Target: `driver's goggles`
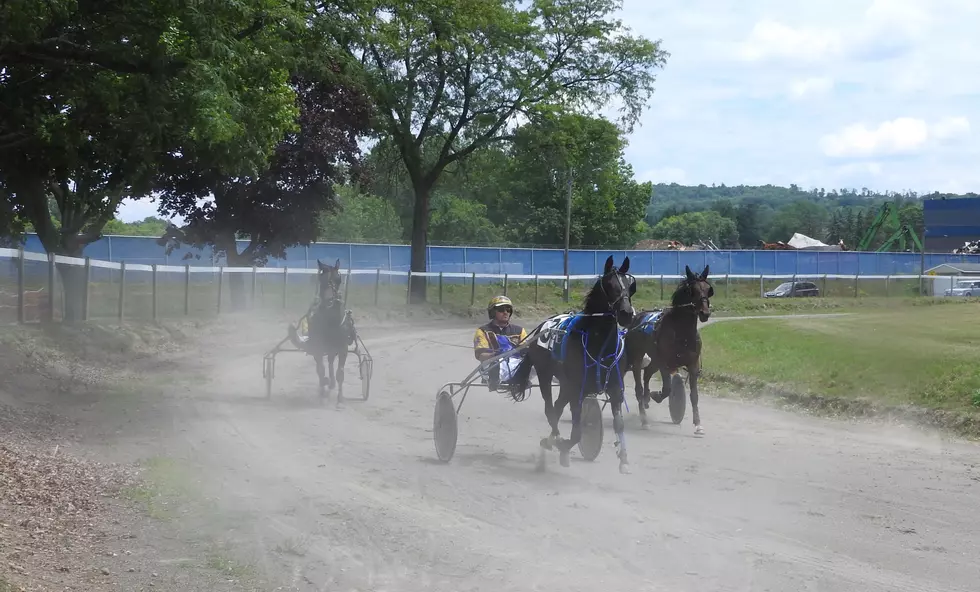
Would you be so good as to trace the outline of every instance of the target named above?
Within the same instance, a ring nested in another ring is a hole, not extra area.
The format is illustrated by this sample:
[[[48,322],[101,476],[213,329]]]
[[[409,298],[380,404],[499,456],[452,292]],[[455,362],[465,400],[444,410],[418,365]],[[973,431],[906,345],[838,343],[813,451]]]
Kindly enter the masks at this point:
[[[506,312],[510,314],[513,314],[513,309],[511,306],[507,305],[502,305],[494,307],[494,311],[497,312]]]

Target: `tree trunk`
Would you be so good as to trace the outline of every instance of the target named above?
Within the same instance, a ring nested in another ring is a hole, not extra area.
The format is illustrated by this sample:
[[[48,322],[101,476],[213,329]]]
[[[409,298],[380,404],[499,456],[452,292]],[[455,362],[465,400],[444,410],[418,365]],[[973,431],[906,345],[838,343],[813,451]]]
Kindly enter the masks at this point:
[[[416,184],[414,189],[415,195],[411,247],[411,272],[427,272],[427,235],[429,219],[429,206],[431,186],[424,183]],[[411,284],[410,303],[424,303],[427,299],[427,277],[411,277]]]
[[[56,267],[60,277],[63,289],[64,309],[63,322],[78,322],[84,320],[85,295],[86,287],[86,272],[85,267],[73,264],[56,263]],[[55,301],[54,295],[50,295],[52,306]],[[78,256],[73,254],[65,256]]]
[[[237,312],[247,310],[246,283],[246,274],[240,273],[229,273],[226,277],[228,281],[229,295],[232,310]],[[226,250],[226,258],[229,267],[243,267],[250,266],[252,262],[248,261],[237,252],[237,247],[232,240],[232,247]]]

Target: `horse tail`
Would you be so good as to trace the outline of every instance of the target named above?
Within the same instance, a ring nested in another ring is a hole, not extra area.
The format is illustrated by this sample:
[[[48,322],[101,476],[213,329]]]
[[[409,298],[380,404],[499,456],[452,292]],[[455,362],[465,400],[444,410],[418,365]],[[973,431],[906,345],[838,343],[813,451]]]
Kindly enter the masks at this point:
[[[529,348],[518,365],[509,382],[509,396],[516,402],[522,402],[527,398],[531,372],[534,366]]]

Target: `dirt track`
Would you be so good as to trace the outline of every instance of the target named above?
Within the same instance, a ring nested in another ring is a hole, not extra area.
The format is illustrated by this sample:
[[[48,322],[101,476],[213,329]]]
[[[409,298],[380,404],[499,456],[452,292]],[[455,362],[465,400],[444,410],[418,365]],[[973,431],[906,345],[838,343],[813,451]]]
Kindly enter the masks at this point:
[[[593,464],[582,460],[574,449],[572,467],[563,470],[554,454],[544,475],[533,471],[538,439],[548,433],[539,396],[518,405],[484,390],[472,391],[461,413],[459,447],[450,465],[436,463],[431,432],[434,394],[442,382],[462,377],[475,365],[469,347],[473,328],[461,325],[385,332],[361,322],[361,332],[376,361],[371,400],[338,410],[317,404],[313,360],[297,354],[281,355],[273,397],[266,401],[261,376],[261,354],[282,335],[282,329],[215,335],[197,364],[211,379],[179,396],[174,424],[179,443],[167,453],[199,467],[221,510],[210,525],[255,558],[260,572],[297,590],[480,591],[524,590],[821,591],[976,591],[980,551],[980,468],[975,467],[980,448],[916,430],[814,419],[760,406],[701,396],[705,438],[694,438],[689,411],[682,426],[668,424],[666,404],[652,407],[652,425],[642,432],[631,396],[627,430],[633,475],[618,474],[610,412],[606,409],[604,451]],[[348,394],[359,392],[357,373],[348,372]]]

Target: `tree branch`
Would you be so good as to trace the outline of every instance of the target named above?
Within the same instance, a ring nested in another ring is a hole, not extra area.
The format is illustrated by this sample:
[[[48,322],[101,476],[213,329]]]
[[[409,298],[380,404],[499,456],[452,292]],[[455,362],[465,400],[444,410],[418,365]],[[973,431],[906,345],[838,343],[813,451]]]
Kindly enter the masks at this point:
[[[433,32],[435,36],[437,47],[436,61],[439,74],[436,91],[423,121],[418,135],[415,141],[416,147],[421,147],[427,134],[428,129],[440,106],[443,96],[448,75],[445,65],[444,53],[441,44],[440,28],[433,22]]]

